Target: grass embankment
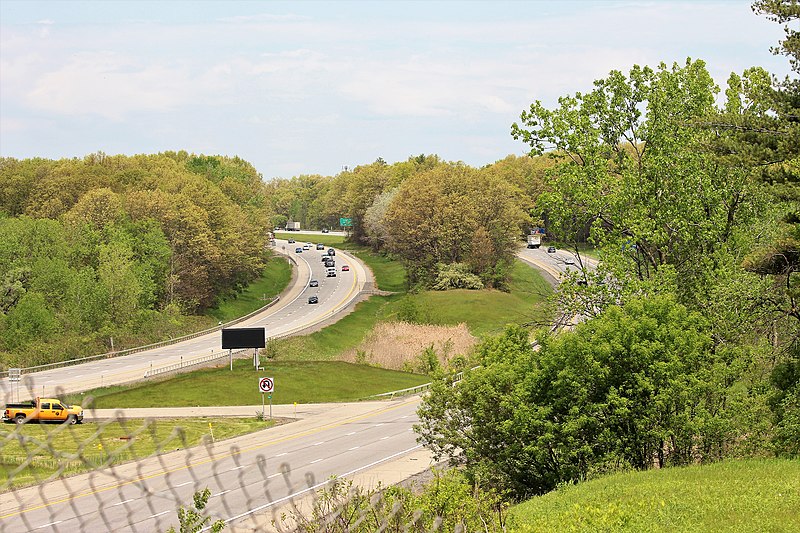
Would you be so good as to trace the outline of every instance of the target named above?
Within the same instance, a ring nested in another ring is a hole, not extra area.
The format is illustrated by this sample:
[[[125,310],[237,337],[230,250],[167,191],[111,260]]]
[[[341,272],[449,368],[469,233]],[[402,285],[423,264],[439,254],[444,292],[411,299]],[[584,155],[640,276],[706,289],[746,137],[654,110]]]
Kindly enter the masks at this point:
[[[66,476],[90,471],[97,468],[143,458],[159,453],[196,446],[207,439],[222,440],[272,427],[275,422],[258,420],[254,417],[249,419],[227,418],[223,421],[200,418],[173,420],[152,420],[132,419],[75,425],[30,423],[19,426],[11,424],[0,426],[0,491],[40,483],[55,475]]]
[[[277,295],[286,288],[291,278],[292,270],[291,264],[277,256],[274,260],[269,261],[260,278],[252,283],[234,298],[225,299],[219,302],[217,307],[208,311],[207,315],[218,321],[226,322],[246,315],[266,305],[271,298]]]
[[[367,301],[359,303],[355,311],[333,324],[316,333],[274,341],[269,349],[277,360],[330,360],[347,350],[355,349],[379,321],[409,318],[409,314],[414,315],[418,321],[436,325],[454,325],[465,323],[474,336],[499,333],[508,323],[533,325],[547,323],[549,317],[545,302],[552,290],[549,285],[538,272],[518,260],[514,264],[508,292],[494,290],[474,291],[462,290],[440,291],[426,291],[418,294],[396,295],[386,297],[373,296]]]
[[[800,531],[800,460],[742,460],[706,465],[618,474],[566,487],[543,496],[534,498],[511,509],[512,531],[527,532],[578,531],[650,532],[737,532],[766,531],[777,532]]]
[[[89,391],[81,395],[71,395],[66,401],[73,403],[82,403],[81,399],[91,395],[94,399],[93,408],[166,407],[260,405],[263,400],[258,390],[258,378],[263,377],[273,377],[275,382],[275,391],[272,396],[272,404],[313,403],[356,401],[377,394],[411,387],[425,383],[430,380],[426,376],[334,361],[324,362],[262,361],[263,371],[254,371],[251,360],[236,360],[232,372],[229,367],[209,368],[175,376],[165,380],[137,386],[111,387]]]

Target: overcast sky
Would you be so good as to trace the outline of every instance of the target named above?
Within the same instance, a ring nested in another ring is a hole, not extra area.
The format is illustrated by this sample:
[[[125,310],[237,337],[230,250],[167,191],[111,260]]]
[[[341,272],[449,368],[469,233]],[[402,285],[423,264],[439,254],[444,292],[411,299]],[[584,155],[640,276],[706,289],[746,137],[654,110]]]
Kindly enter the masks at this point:
[[[377,2],[43,1],[0,0],[0,155],[15,157],[80,157],[93,152],[132,154],[176,150],[243,157],[267,179],[317,173],[327,175],[381,158],[390,163],[423,153],[480,167],[512,154],[525,154],[526,146],[510,137],[510,126],[535,99],[553,106],[558,96],[591,89],[591,82],[614,69],[628,70],[633,64],[684,63],[687,57],[704,59],[718,84],[723,85],[729,73],[757,65],[784,76],[789,62],[768,52],[784,34],[780,26],[752,13],[749,1],[679,1]]]

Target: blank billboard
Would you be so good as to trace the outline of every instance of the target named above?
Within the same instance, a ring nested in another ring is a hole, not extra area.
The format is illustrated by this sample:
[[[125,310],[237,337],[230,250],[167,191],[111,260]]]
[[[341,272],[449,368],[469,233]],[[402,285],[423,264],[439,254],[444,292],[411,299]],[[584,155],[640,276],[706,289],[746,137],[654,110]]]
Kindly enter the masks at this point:
[[[228,349],[251,348],[265,348],[265,328],[222,328],[222,349]]]

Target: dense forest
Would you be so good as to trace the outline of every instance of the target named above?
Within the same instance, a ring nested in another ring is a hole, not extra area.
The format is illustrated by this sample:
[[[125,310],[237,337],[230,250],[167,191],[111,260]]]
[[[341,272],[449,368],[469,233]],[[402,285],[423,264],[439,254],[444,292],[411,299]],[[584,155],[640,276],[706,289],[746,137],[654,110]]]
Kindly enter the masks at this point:
[[[268,207],[261,178],[251,165],[239,159],[195,156],[183,152],[128,157],[93,154],[79,160],[0,160],[0,363],[4,366],[28,366],[101,353],[120,346],[128,347],[166,338],[199,324],[189,318],[214,304],[218,297],[234,293],[260,275],[269,256],[267,252],[269,230],[264,226]]]

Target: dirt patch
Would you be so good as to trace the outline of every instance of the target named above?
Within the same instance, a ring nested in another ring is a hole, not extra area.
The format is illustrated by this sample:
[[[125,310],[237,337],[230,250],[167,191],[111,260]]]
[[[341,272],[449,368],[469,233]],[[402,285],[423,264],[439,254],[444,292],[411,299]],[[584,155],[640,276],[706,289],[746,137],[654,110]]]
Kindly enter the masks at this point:
[[[441,365],[446,365],[449,360],[456,356],[468,354],[478,341],[471,335],[465,324],[454,326],[421,325],[404,322],[385,322],[377,325],[359,346],[344,353],[340,359],[349,362],[372,364],[383,368],[399,370],[407,370],[409,365],[415,366],[425,349],[432,346]]]

